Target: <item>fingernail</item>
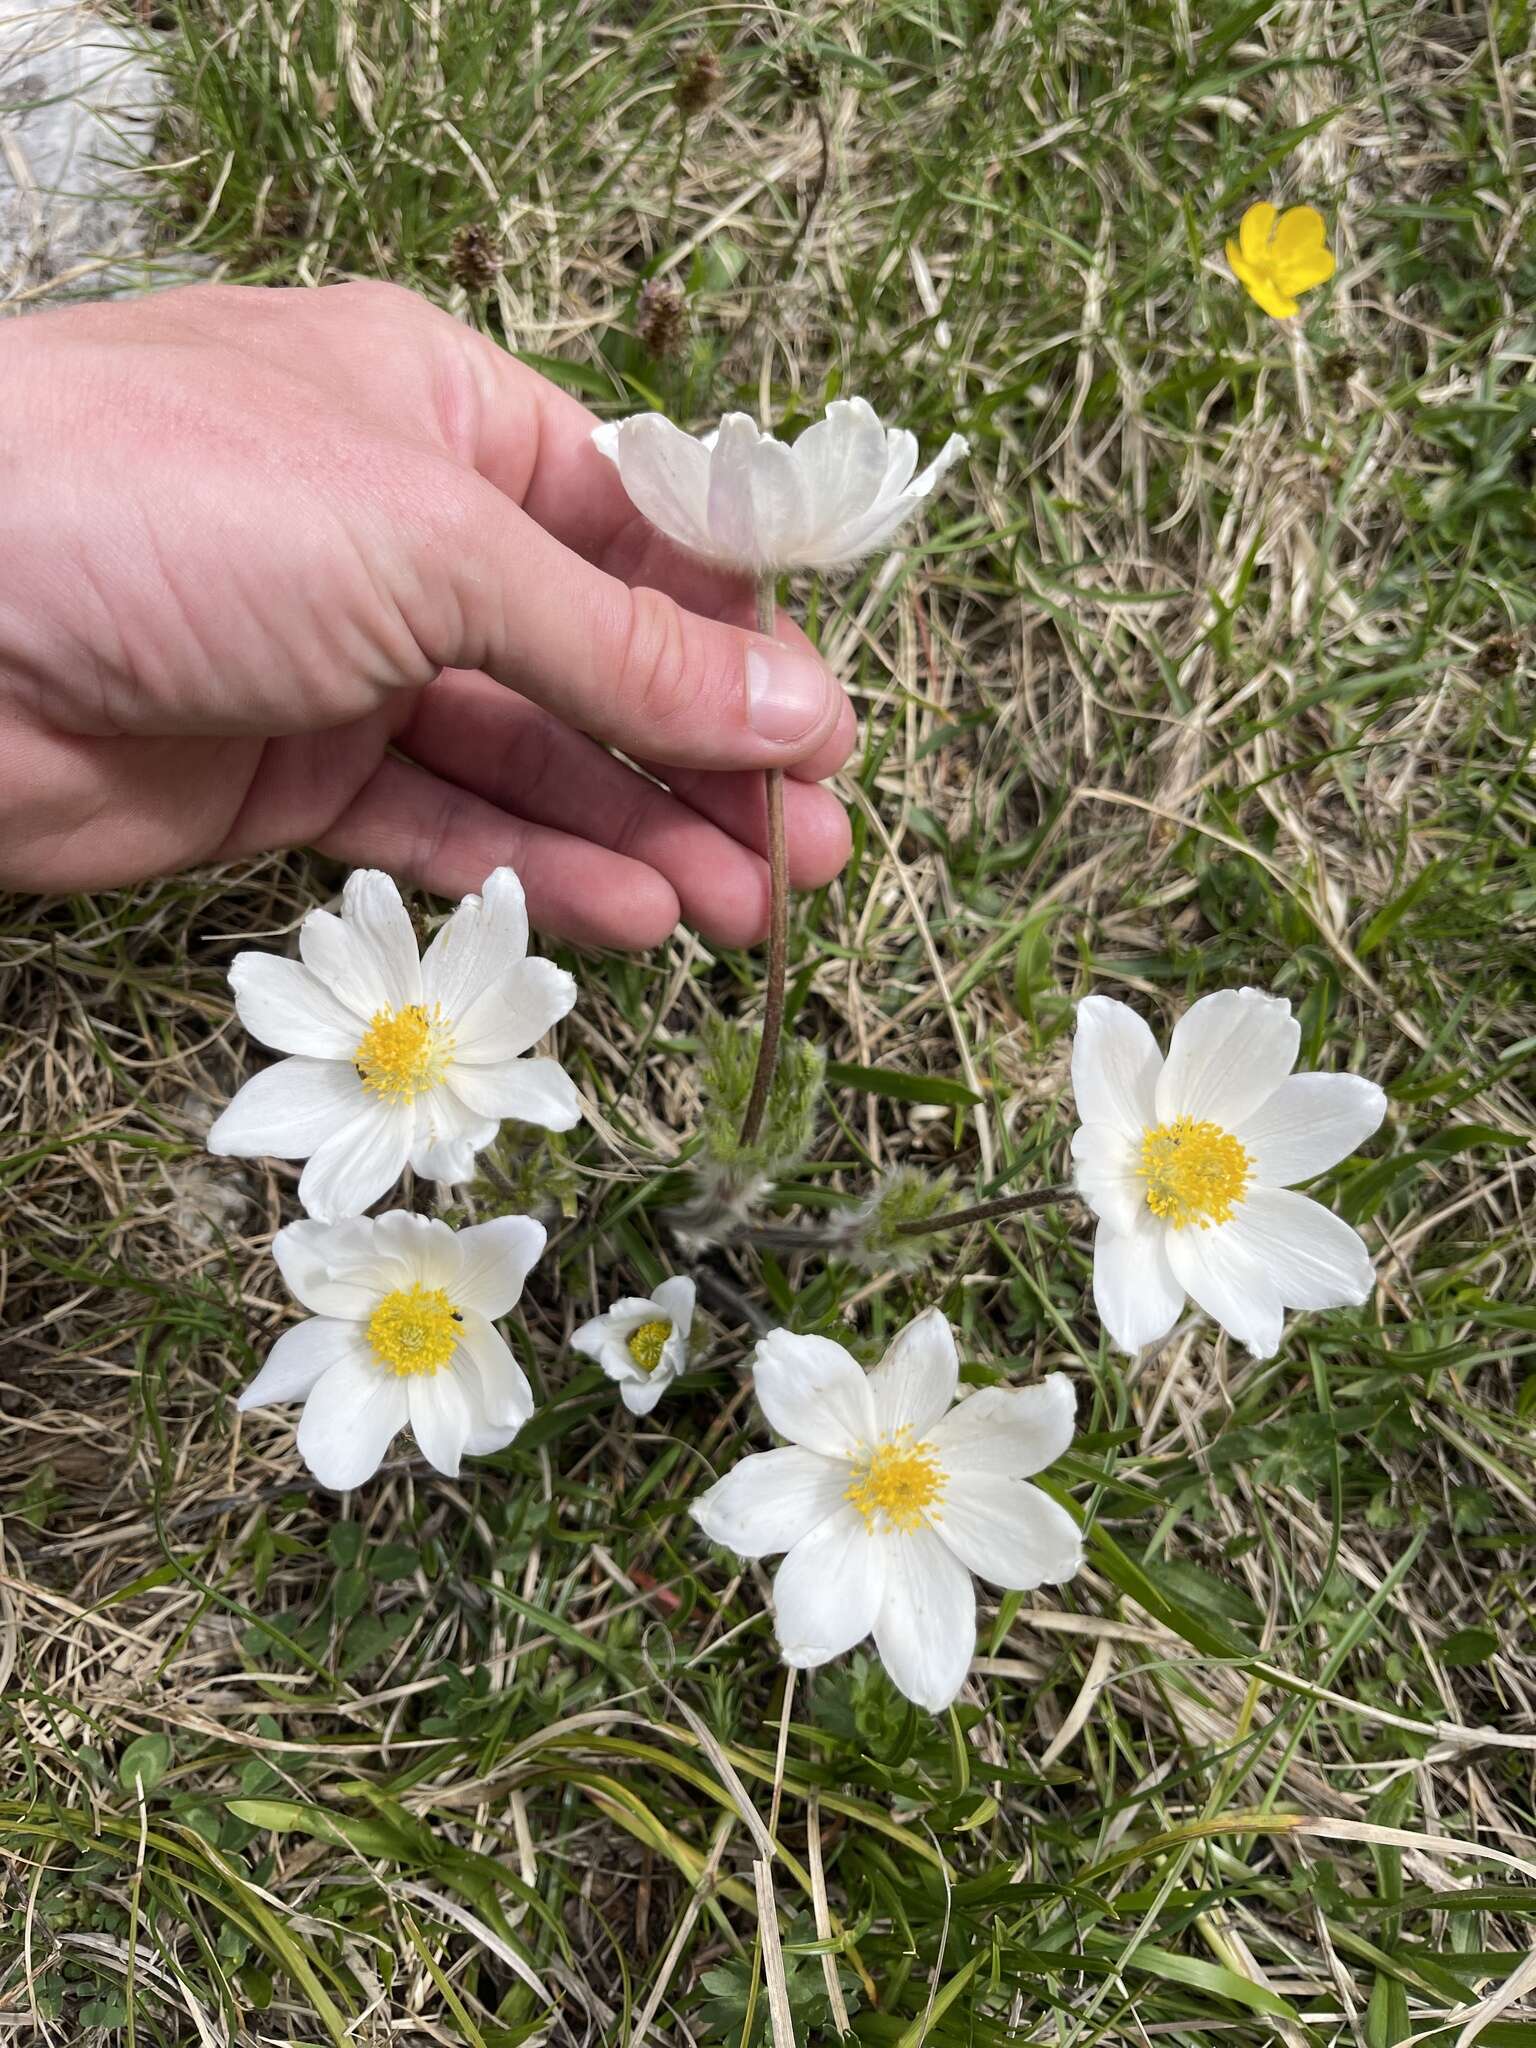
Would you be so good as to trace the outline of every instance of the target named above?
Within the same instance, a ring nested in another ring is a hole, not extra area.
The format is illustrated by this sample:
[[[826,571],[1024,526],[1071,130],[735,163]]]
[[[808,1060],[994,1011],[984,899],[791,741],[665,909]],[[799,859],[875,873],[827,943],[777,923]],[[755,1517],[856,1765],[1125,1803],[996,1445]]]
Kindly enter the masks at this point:
[[[791,743],[806,736],[823,722],[832,680],[815,656],[762,639],[746,651],[748,722],[761,737],[777,743]]]

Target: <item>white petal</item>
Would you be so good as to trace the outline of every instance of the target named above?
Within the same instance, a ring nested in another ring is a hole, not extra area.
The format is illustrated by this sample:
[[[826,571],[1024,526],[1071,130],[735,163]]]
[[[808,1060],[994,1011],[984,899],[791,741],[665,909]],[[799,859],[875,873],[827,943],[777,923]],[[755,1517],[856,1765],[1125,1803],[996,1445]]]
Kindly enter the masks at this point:
[[[1057,1371],[1038,1384],[1020,1388],[996,1387],[978,1390],[959,1402],[930,1434],[942,1468],[955,1483],[977,1474],[1021,1479],[1052,1466],[1069,1449],[1074,1431],[1075,1394],[1069,1377]]]
[[[461,1260],[458,1234],[444,1220],[397,1209],[367,1221],[372,1233],[374,1256],[399,1268],[407,1275],[404,1284],[444,1290],[458,1303]]]
[[[241,1411],[306,1398],[323,1374],[342,1358],[360,1356],[362,1340],[356,1323],[315,1316],[284,1331],[272,1346],[260,1371],[240,1396],[237,1405]]]
[[[679,1275],[669,1278],[658,1285],[653,1297],[656,1306],[673,1321],[675,1329],[685,1342],[691,1330],[696,1302],[696,1285],[689,1276]]]
[[[792,450],[810,508],[809,528],[818,543],[835,548],[843,532],[878,501],[891,464],[887,436],[872,408],[857,399],[830,403],[822,420],[807,428],[795,441]]]
[[[905,494],[916,471],[919,446],[915,436],[907,429],[889,429],[886,434],[886,466],[876,496],[876,503],[889,503]]]
[[[644,1385],[649,1378],[629,1352],[623,1335],[603,1323],[590,1323],[582,1326],[574,1333],[571,1341],[574,1349],[598,1363],[608,1378],[626,1384]]]
[[[958,1694],[968,1672],[976,1641],[974,1586],[969,1572],[930,1528],[889,1534],[881,1544],[886,1554],[886,1585],[875,1627],[876,1648],[889,1675],[902,1695],[932,1712],[942,1712]]]
[[[729,413],[722,419],[709,455],[709,477],[706,513],[709,553],[714,560],[752,572],[770,565],[760,549],[753,504],[752,477],[755,450],[761,437],[755,422],[747,414]]]
[[[865,515],[852,521],[824,548],[811,547],[801,555],[806,567],[832,567],[849,564],[885,545],[916,512],[954,461],[968,452],[968,443],[961,436],[951,436],[937,458],[895,498],[879,500]]]
[[[692,1505],[692,1516],[708,1538],[746,1558],[758,1558],[790,1549],[844,1505],[851,1474],[847,1465],[793,1446],[745,1456]]]
[[[1146,1184],[1138,1175],[1139,1149],[1117,1124],[1093,1123],[1081,1125],[1073,1134],[1071,1147],[1074,1164],[1074,1185],[1097,1217],[1120,1233],[1136,1230],[1147,1213]]]
[[[472,1427],[471,1408],[457,1374],[449,1369],[413,1375],[406,1380],[410,1426],[420,1450],[434,1468],[448,1477],[457,1477]]]
[[[335,1225],[304,1218],[281,1229],[272,1240],[272,1256],[293,1298],[319,1316],[361,1322],[368,1318],[384,1294],[407,1282],[407,1275],[390,1261],[380,1262],[374,1256],[371,1218]]]
[[[498,1423],[492,1420],[485,1406],[480,1372],[462,1351],[449,1368],[457,1376],[469,1410],[470,1426],[464,1449],[467,1456],[481,1456],[503,1449],[514,1440],[526,1415],[511,1423]]]
[[[583,1355],[596,1359],[605,1345],[612,1343],[623,1344],[628,1335],[648,1321],[656,1319],[656,1304],[647,1297],[622,1297],[603,1314],[581,1325],[572,1336],[571,1346]]]
[[[757,548],[764,563],[779,567],[794,565],[800,558],[799,551],[814,509],[808,504],[802,474],[791,449],[770,436],[761,437],[753,451],[750,473],[754,528]]]
[[[533,1218],[508,1215],[457,1232],[461,1267],[453,1285],[457,1304],[492,1319],[507,1314],[520,1298],[529,1272],[542,1254],[548,1237],[544,1226]]]
[[[828,1339],[776,1330],[759,1341],[754,1356],[754,1383],[759,1405],[772,1428],[790,1441],[824,1456],[851,1458],[861,1446],[872,1444],[878,1432],[873,1399],[866,1373],[844,1348]]]
[[[340,1003],[365,1023],[389,1004],[381,965],[356,931],[331,912],[316,909],[307,914],[299,929],[299,950],[303,964]]]
[[[773,1597],[776,1631],[784,1661],[796,1669],[814,1668],[850,1649],[870,1633],[880,1607],[885,1581],[885,1545],[869,1531],[859,1513],[844,1506],[795,1543],[774,1578]]]
[[[924,1438],[955,1401],[959,1364],[953,1333],[940,1310],[931,1307],[896,1335],[878,1366],[868,1374],[868,1385],[873,1396],[878,1429],[882,1435],[891,1435],[906,1427]]]
[[[660,1365],[651,1374],[620,1385],[620,1398],[629,1413],[642,1417],[651,1413],[673,1382],[675,1376]]]
[[[322,1485],[342,1492],[358,1485],[374,1475],[390,1443],[407,1420],[406,1381],[355,1356],[337,1362],[322,1376],[307,1400],[297,1429],[297,1448],[305,1463]]]
[[[500,866],[489,875],[480,893],[466,895],[435,935],[421,960],[423,999],[438,1005],[449,1020],[459,1020],[484,990],[527,956],[528,924],[525,895],[514,869]]]
[[[917,475],[902,494],[903,499],[910,507],[929,496],[951,467],[969,453],[969,443],[963,435],[951,434],[931,463]]]
[[[354,1069],[345,1063],[290,1057],[254,1075],[238,1092],[211,1128],[206,1141],[209,1152],[222,1156],[305,1158],[353,1121],[370,1101]]]
[[[1082,1536],[1075,1519],[1043,1491],[1021,1479],[966,1474],[964,1482],[947,1488],[937,1532],[966,1568],[996,1586],[1012,1590],[1032,1590],[1042,1584],[1065,1584],[1082,1567]]]
[[[360,1017],[342,1004],[310,970],[298,961],[254,951],[238,954],[228,973],[238,1015],[246,1030],[263,1043],[278,1050],[322,1060],[351,1060],[366,1029]]]
[[[1254,1188],[1227,1228],[1267,1273],[1285,1306],[1302,1310],[1362,1305],[1375,1289],[1375,1270],[1369,1251],[1359,1234],[1348,1224],[1313,1199],[1288,1189]]]
[[[1157,1084],[1157,1122],[1162,1123],[1181,1116],[1214,1123],[1231,1133],[1278,1089],[1296,1062],[1301,1030],[1286,1000],[1246,987],[1200,998],[1178,1021],[1171,1036],[1168,1058]]]
[[[379,870],[358,870],[349,876],[343,891],[342,919],[359,939],[377,965],[388,1007],[396,1009],[422,1001],[420,962],[414,931],[394,880]]]
[[[371,1100],[369,1107],[315,1149],[299,1181],[298,1196],[309,1215],[334,1223],[358,1214],[394,1186],[408,1158],[414,1121],[409,1108]]]
[[[1170,1266],[1166,1249],[1168,1237],[1192,1233],[1171,1233],[1150,1222],[1122,1235],[1103,1223],[1096,1232],[1094,1250],[1093,1295],[1100,1321],[1117,1347],[1130,1355],[1168,1335],[1185,1304],[1185,1291]]]
[[[709,452],[705,445],[659,413],[646,413],[597,429],[592,437],[598,449],[616,463],[624,488],[637,510],[663,534],[691,552],[708,555],[710,547],[707,507],[709,483]]]
[[[467,1308],[463,1313],[459,1339],[462,1359],[457,1368],[465,1379],[478,1385],[481,1406],[492,1425],[515,1431],[531,1417],[534,1407],[532,1389],[522,1368],[505,1339],[482,1314]]]
[[[483,989],[458,1020],[455,1031],[454,1061],[479,1065],[514,1060],[543,1038],[573,1007],[577,996],[575,978],[546,959],[534,958],[518,962]]]
[[[1072,1082],[1079,1120],[1086,1126],[1108,1125],[1138,1144],[1146,1130],[1157,1125],[1156,1088],[1163,1061],[1153,1034],[1143,1019],[1126,1004],[1104,996],[1088,996],[1078,1003],[1072,1053]]]
[[[477,1154],[497,1136],[498,1120],[473,1111],[446,1083],[419,1097],[414,1105],[414,1126],[410,1161],[413,1171],[422,1177],[449,1186],[475,1178]]]
[[[1232,1224],[1165,1231],[1163,1240],[1171,1273],[1201,1308],[1256,1357],[1271,1357],[1278,1349],[1283,1327],[1283,1301],[1266,1264],[1257,1259]]]
[[[1256,1180],[1269,1185],[1287,1186],[1322,1173],[1346,1157],[1377,1130],[1385,1114],[1387,1099],[1380,1087],[1363,1077],[1344,1074],[1310,1073],[1291,1076],[1234,1132],[1253,1158]]]
[[[556,1060],[548,1058],[521,1058],[497,1066],[451,1066],[446,1077],[447,1085],[466,1107],[485,1118],[512,1118],[555,1131],[570,1130],[580,1119],[580,1103],[573,1083]]]

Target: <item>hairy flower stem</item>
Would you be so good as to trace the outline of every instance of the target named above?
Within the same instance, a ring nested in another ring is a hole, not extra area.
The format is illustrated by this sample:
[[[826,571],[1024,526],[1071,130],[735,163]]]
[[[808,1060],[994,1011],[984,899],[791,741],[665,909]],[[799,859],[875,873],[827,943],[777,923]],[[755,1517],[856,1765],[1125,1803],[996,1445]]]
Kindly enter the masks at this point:
[[[788,939],[788,880],[782,769],[765,770],[767,825],[767,850],[770,880],[770,925],[762,1034],[757,1064],[740,1134],[742,1145],[753,1144],[760,1132],[776,1062],[784,1010]],[[771,637],[775,620],[775,579],[771,571],[763,571],[757,579],[757,630]]]
[[[857,1233],[846,1228],[847,1217],[857,1213],[849,1211],[841,1221],[833,1220],[823,1227],[789,1224],[762,1224],[743,1219],[716,1240],[724,1244],[747,1242],[771,1250],[841,1252],[856,1245]],[[891,1226],[891,1235],[914,1238],[1063,1202],[1080,1200],[1076,1190],[1068,1185],[1047,1187],[998,1198],[914,1222]],[[664,1213],[663,1220],[678,1222],[682,1212]]]
[[[895,1226],[894,1234],[903,1237],[915,1237],[990,1220],[1075,1198],[1077,1192],[1069,1185],[1044,1187],[1009,1196],[1000,1197],[958,1210]]]

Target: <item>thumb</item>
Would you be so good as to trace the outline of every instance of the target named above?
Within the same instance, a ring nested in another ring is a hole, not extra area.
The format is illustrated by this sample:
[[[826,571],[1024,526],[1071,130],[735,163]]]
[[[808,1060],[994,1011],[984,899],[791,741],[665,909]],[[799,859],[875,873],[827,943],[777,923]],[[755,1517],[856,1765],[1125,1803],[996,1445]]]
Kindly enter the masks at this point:
[[[845,696],[809,643],[781,641],[692,613],[659,590],[629,587],[562,546],[490,484],[468,476],[452,532],[426,535],[412,576],[419,597],[406,611],[424,654],[440,667],[483,670],[573,726],[627,752],[669,765],[710,769],[785,768],[823,751],[844,719]]]

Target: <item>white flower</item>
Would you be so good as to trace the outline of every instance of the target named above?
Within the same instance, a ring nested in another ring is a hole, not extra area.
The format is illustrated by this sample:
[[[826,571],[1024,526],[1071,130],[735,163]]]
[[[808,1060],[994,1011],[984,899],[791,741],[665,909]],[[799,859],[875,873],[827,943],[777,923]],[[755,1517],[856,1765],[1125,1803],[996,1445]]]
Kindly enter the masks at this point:
[[[687,1369],[688,1342],[697,1294],[693,1280],[677,1275],[659,1284],[651,1298],[626,1297],[619,1300],[605,1314],[585,1322],[573,1335],[570,1343],[577,1352],[596,1361],[610,1378],[620,1383],[621,1398],[632,1415],[649,1415],[671,1383]]]
[[[1165,1062],[1146,1023],[1124,1003],[1094,995],[1079,1003],[1071,1073],[1081,1125],[1073,1137],[1076,1186],[1100,1220],[1095,1243],[1093,1297],[1114,1343],[1130,1353],[1167,1335],[1189,1297],[1257,1357],[1272,1356],[1280,1343],[1284,1308],[1315,1309],[1364,1303],[1375,1284],[1370,1254],[1354,1229],[1291,1186],[1331,1168],[1375,1132],[1385,1112],[1386,1098],[1377,1084],[1355,1075],[1292,1072],[1301,1036],[1288,1002],[1247,987],[1203,997],[1176,1023]]]
[[[493,871],[480,895],[467,895],[421,955],[395,882],[377,870],[356,871],[346,883],[340,917],[318,909],[306,915],[299,932],[300,961],[254,951],[238,954],[229,973],[238,1015],[251,1035],[290,1056],[250,1079],[215,1123],[206,1143],[213,1154],[308,1159],[297,1190],[308,1214],[331,1223],[359,1213],[393,1186],[407,1162],[418,1175],[447,1184],[472,1178],[475,1156],[494,1136],[501,1118],[515,1118],[553,1130],[569,1130],[580,1116],[575,1088],[556,1060],[520,1058],[573,1007],[573,977],[546,960],[527,957],[528,927],[523,889],[513,870]]]
[[[776,1330],[758,1344],[754,1364],[755,1389],[763,1414],[791,1446],[745,1457],[694,1505],[693,1515],[709,1538],[749,1558],[788,1551],[773,1583],[777,1631],[784,1660],[798,1669],[821,1665],[871,1634],[892,1681],[907,1698],[937,1713],[955,1698],[965,1678],[977,1640],[972,1572],[1003,1588],[1026,1590],[1071,1579],[1083,1560],[1080,1533],[1072,1516],[1027,1480],[1064,1454],[1073,1434],[1074,1392],[1061,1373],[1024,1389],[991,1388],[955,1403],[958,1363],[951,1330],[938,1310],[929,1310],[896,1336],[880,1365],[868,1373],[835,1341]]]
[[[594,430],[593,442],[618,467],[624,488],[639,511],[665,535],[700,558],[750,574],[797,569],[830,569],[852,563],[884,545],[968,447],[963,437],[952,434],[935,460],[917,475],[917,439],[906,429],[886,429],[866,401],[855,399],[830,403],[824,416],[788,445],[761,431],[748,414],[728,413],[714,432],[695,439],[659,413],[647,412]]]
[[[319,1483],[342,1492],[371,1478],[395,1435],[408,1423],[422,1452],[437,1470],[455,1477],[462,1457],[505,1448],[534,1410],[529,1382],[493,1321],[511,1311],[545,1243],[545,1229],[533,1219],[508,1215],[458,1232],[442,1221],[398,1211],[333,1225],[301,1220],[277,1233],[272,1252],[290,1292],[313,1315],[282,1334],[238,1404],[241,1410],[302,1399],[296,1446]]]

